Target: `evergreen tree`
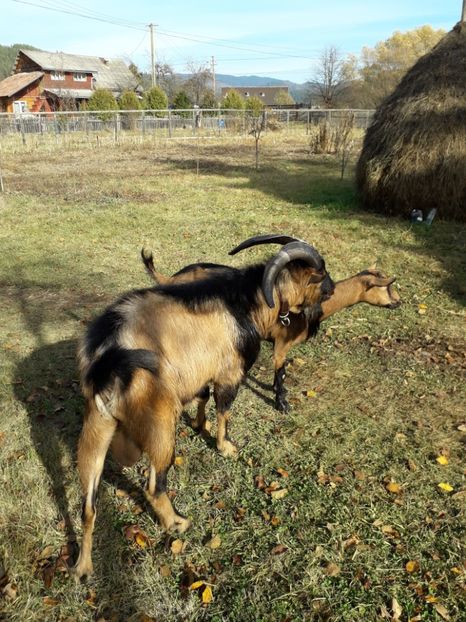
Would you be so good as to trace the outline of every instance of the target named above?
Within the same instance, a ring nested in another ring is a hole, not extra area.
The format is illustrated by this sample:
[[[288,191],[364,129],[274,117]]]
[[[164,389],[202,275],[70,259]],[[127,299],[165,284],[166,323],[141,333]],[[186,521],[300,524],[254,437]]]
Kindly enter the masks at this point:
[[[227,109],[244,110],[245,106],[245,102],[237,90],[231,89],[224,98],[222,104],[222,109]]]
[[[149,89],[144,95],[143,104],[143,108],[146,110],[150,110],[159,111],[167,109],[168,105],[168,99],[166,94],[160,87],[154,86]],[[157,116],[162,116],[164,113],[153,113]]]

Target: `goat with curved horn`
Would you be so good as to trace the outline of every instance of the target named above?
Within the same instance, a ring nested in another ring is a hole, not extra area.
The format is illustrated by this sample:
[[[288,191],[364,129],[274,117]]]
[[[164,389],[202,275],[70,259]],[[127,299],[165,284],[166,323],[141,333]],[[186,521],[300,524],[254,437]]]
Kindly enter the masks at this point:
[[[314,276],[310,277],[310,283],[318,283],[324,280],[328,276],[325,269],[325,262],[315,248],[305,242],[299,241],[294,241],[287,244],[273,257],[268,261],[265,267],[262,283],[262,289],[267,303],[270,308],[274,308],[273,291],[275,283],[280,272],[290,262],[296,260],[301,260],[305,262],[319,273]],[[330,281],[329,288],[329,295],[334,290]]]
[[[249,238],[241,243],[229,252],[229,255],[234,255],[243,250],[254,246],[259,245],[271,243],[275,243],[284,245],[293,242],[302,242],[302,240],[287,235],[277,234],[262,234]]]

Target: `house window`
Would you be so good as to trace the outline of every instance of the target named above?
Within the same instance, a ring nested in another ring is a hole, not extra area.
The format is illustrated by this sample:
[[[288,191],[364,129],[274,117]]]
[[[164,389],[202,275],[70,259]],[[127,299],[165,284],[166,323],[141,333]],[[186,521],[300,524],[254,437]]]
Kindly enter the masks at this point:
[[[23,101],[19,100],[13,102],[13,110],[15,114],[20,114],[25,112],[28,110],[26,101]]]
[[[261,97],[265,97],[265,93],[263,92],[261,92],[260,95]]]
[[[250,93],[249,95],[249,92],[246,92],[244,93],[245,97],[249,97]]]
[[[85,73],[76,72],[78,73],[74,73],[74,81],[83,82],[87,81],[87,77]]]
[[[65,80],[65,74],[62,72],[55,71],[51,73],[51,78],[52,80],[61,81]]]

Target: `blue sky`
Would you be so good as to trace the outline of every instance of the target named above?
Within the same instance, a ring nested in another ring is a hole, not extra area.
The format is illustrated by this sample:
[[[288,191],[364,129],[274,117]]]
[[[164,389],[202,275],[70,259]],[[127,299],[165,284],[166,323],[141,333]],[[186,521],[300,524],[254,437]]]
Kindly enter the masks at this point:
[[[45,50],[131,59],[144,71],[150,70],[150,41],[146,24],[156,23],[156,46],[158,59],[171,64],[178,73],[186,71],[187,63],[206,64],[215,56],[217,73],[240,75],[261,75],[302,82],[311,78],[315,62],[324,48],[333,45],[343,53],[359,53],[363,46],[374,46],[377,42],[387,38],[396,30],[406,31],[425,24],[448,30],[459,20],[462,0],[354,0],[287,0],[238,0],[227,2],[199,0],[180,0],[157,4],[148,0],[99,0],[0,0],[0,44],[26,43]],[[91,15],[95,19],[88,19],[75,14]]]

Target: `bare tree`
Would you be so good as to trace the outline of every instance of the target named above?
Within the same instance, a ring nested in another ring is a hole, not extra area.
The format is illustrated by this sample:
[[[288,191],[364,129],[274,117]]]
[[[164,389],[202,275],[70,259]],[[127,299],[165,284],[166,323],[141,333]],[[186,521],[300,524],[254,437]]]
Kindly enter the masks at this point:
[[[323,104],[326,108],[330,108],[335,107],[335,103],[339,96],[345,89],[345,64],[342,56],[334,45],[325,49],[321,55],[314,75],[314,79],[311,84],[320,96]]]
[[[213,78],[211,68],[206,65],[196,65],[191,61],[187,66],[187,70],[191,74],[184,84],[184,88],[195,105],[201,106],[203,99],[207,92],[212,90]]]

